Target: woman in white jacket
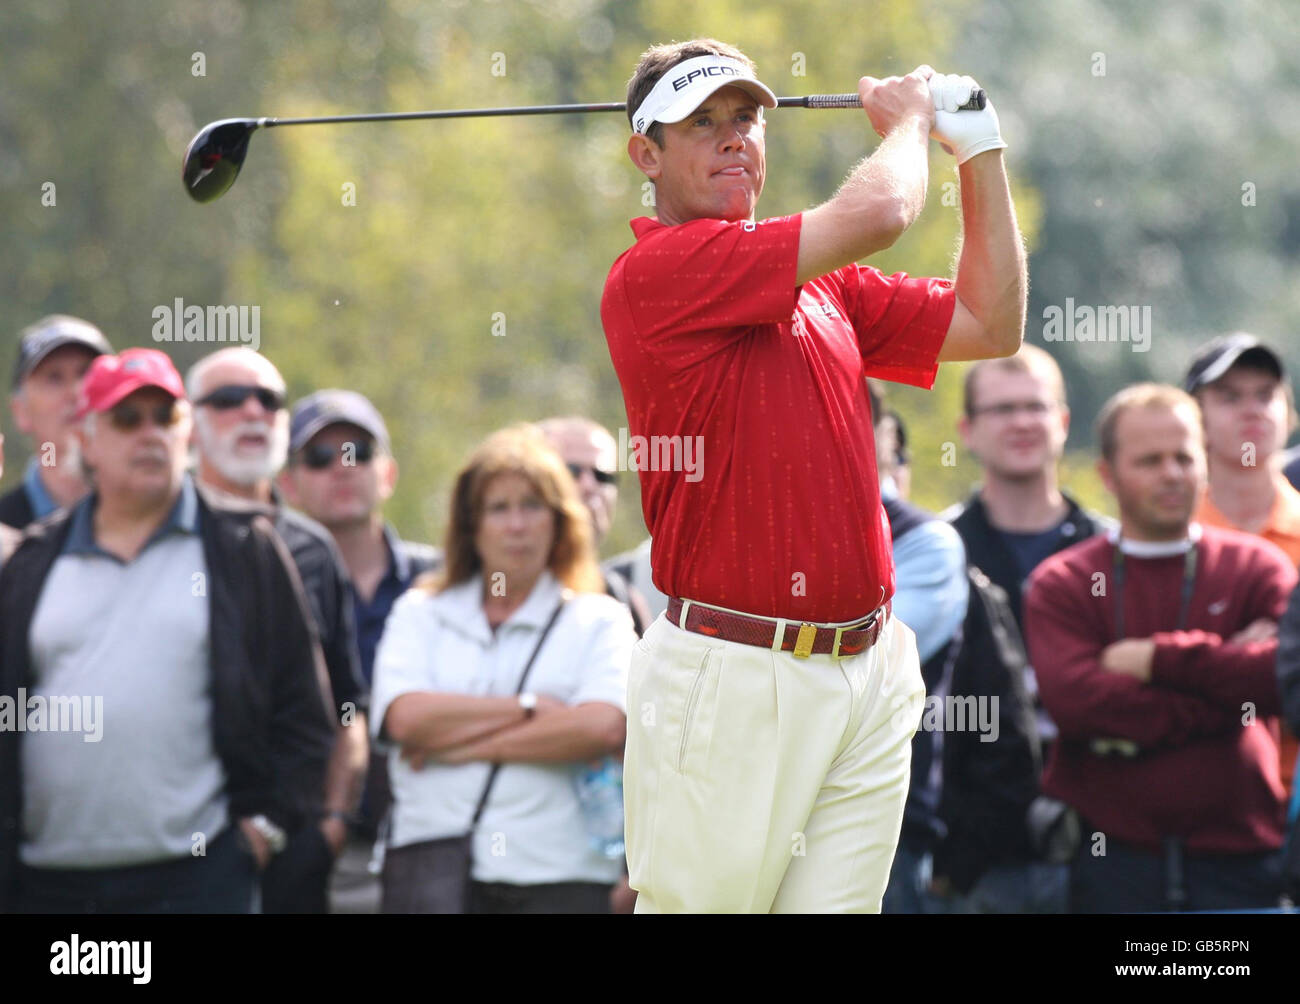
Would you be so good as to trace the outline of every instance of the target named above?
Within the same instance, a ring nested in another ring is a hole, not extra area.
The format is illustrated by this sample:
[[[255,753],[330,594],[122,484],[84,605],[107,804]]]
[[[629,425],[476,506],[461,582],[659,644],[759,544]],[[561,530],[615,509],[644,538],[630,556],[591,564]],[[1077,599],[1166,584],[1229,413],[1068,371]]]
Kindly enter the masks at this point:
[[[389,765],[394,800],[389,846],[394,848],[467,833],[493,761],[502,764],[473,835],[469,912],[609,912],[609,888],[620,878],[621,861],[603,855],[587,832],[574,780],[580,764],[622,752],[626,722],[626,677],[635,634],[626,608],[606,595],[591,539],[589,520],[569,472],[535,427],[514,425],[492,435],[474,451],[455,483],[443,570],[421,580],[395,604],[377,651],[372,702],[372,727],[395,745]],[[515,694],[525,665],[562,599],[563,605],[530,670],[522,694]]]

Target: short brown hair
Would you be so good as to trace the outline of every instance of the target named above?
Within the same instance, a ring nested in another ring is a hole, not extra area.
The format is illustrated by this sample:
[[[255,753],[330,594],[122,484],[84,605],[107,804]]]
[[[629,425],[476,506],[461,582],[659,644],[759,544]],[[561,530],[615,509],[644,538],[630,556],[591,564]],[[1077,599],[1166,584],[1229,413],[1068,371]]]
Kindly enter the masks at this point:
[[[532,484],[555,517],[555,535],[547,567],[562,585],[579,592],[604,593],[604,580],[597,563],[588,512],[579,497],[576,485],[561,459],[535,425],[519,423],[493,433],[474,450],[457,477],[453,491],[450,520],[445,541],[446,564],[442,572],[425,575],[415,585],[433,594],[471,579],[482,571],[483,565],[474,540],[483,516],[483,502],[489,483],[500,474],[520,474]]]
[[[1054,358],[1046,351],[1032,344],[1022,343],[1020,349],[1012,356],[979,360],[967,368],[964,379],[963,392],[963,408],[967,418],[973,418],[975,411],[974,391],[978,374],[988,369],[997,369],[1007,372],[1028,374],[1042,379],[1052,387],[1061,406],[1066,406],[1066,392],[1062,373]]]
[[[632,76],[627,83],[626,112],[630,127],[636,111],[658,82],[672,67],[688,59],[706,55],[717,55],[734,59],[743,64],[752,72],[756,72],[756,66],[750,58],[734,46],[711,38],[704,38],[652,46],[643,53]],[[646,134],[658,147],[663,148],[663,124],[656,121],[646,130]]]
[[[1204,441],[1200,409],[1196,399],[1181,389],[1173,386],[1154,383],[1141,383],[1124,388],[1112,396],[1102,407],[1096,421],[1096,435],[1102,457],[1108,462],[1113,460],[1116,447],[1116,428],[1120,417],[1124,412],[1138,408],[1162,407],[1174,411],[1181,408],[1189,411],[1193,419],[1193,427]]]

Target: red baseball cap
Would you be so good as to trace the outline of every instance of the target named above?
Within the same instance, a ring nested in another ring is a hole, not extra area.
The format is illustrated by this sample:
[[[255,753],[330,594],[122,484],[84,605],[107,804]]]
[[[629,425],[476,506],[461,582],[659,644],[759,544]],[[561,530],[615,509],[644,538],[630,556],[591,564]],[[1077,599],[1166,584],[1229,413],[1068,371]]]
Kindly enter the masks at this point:
[[[77,417],[81,418],[91,411],[104,413],[136,390],[146,387],[156,387],[179,399],[186,398],[182,378],[168,356],[159,350],[143,348],[129,348],[116,355],[102,355],[94,359],[81,384],[78,397]]]

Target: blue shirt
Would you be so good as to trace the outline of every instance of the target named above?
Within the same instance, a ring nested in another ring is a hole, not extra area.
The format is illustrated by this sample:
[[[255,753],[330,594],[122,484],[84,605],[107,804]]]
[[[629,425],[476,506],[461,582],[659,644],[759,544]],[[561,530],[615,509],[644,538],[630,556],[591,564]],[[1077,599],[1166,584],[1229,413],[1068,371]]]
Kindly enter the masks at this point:
[[[35,457],[31,457],[28,463],[23,481],[23,486],[34,513],[34,520],[39,520],[56,511],[59,507],[46,489],[40,476],[40,466]]]
[[[893,543],[896,589],[893,599],[893,614],[916,633],[919,657],[922,664],[937,652],[951,639],[966,616],[969,594],[965,550],[960,537],[954,527],[942,520],[934,519],[920,524]],[[882,481],[882,496],[891,497],[897,493],[889,479]]]
[[[73,506],[66,541],[41,590],[28,630],[31,671],[29,693],[53,702],[80,704],[80,737],[57,731],[33,732],[24,739],[21,765],[24,791],[22,861],[37,868],[109,868],[190,859],[195,832],[215,836],[228,826],[227,780],[212,728],[211,619],[206,587],[207,569],[198,523],[198,499],[192,482],[187,477],[170,512],[137,555],[127,562],[103,549],[94,539],[94,495]]]
[[[168,516],[141,548],[141,553],[152,544],[173,533],[198,534],[198,504],[197,493],[191,476],[187,474],[184,478],[179,496]],[[72,513],[69,530],[61,554],[92,554],[106,557],[123,564],[121,558],[101,548],[94,538],[93,517],[93,508],[97,498],[92,494],[77,504]]]
[[[1022,583],[1039,564],[1060,549],[1060,544],[1063,533],[1062,524],[1058,524],[1044,531],[1033,533],[1025,533],[1002,530],[998,531],[1015,557]]]
[[[401,540],[390,526],[384,526],[384,537],[389,556],[388,569],[369,602],[363,602],[354,587],[353,593],[357,638],[364,683],[367,690],[372,686],[374,658],[389,612],[396,601],[421,573],[436,567],[440,562],[433,549],[418,545],[413,545]]]

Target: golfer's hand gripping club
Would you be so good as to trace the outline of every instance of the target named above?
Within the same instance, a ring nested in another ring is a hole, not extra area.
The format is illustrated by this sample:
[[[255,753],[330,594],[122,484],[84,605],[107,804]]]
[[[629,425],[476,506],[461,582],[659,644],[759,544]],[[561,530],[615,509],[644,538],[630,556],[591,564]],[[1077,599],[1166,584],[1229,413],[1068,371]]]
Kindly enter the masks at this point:
[[[980,153],[1008,147],[1001,136],[998,117],[991,102],[983,99],[977,110],[970,110],[972,95],[985,93],[970,76],[935,73],[928,81],[935,108],[935,120],[930,135],[949,153],[954,155],[959,165]]]

